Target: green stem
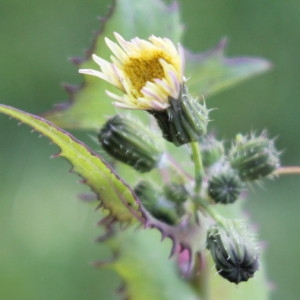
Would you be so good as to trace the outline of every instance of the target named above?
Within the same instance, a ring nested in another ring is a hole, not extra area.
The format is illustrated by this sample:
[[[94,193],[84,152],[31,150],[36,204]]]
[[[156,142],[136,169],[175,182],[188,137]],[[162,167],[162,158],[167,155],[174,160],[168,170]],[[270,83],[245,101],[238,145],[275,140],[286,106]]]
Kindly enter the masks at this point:
[[[191,283],[192,285],[200,296],[201,298],[201,300],[206,300],[210,299],[209,294],[209,274],[210,270],[209,270],[206,262],[204,262],[204,265],[201,266],[201,272],[196,274],[191,281]],[[202,259],[204,259],[203,257],[201,258],[201,254],[195,259],[199,260],[195,263],[198,264],[203,264],[203,263]]]
[[[190,145],[191,145],[192,155],[192,159],[194,163],[195,171],[195,194],[198,195],[200,194],[202,181],[203,175],[203,167],[201,155],[200,150],[200,146],[198,142],[191,142]]]
[[[200,198],[197,198],[195,202],[196,202],[198,206],[200,206],[202,211],[207,214],[221,226],[224,228],[228,227],[227,226],[227,223],[226,218],[225,218],[218,213],[213,207],[213,206],[206,201]]]
[[[175,172],[172,174],[179,174],[177,175],[185,181],[189,181],[193,179],[192,176],[193,175],[188,174],[178,163],[173,157],[168,154],[166,154],[166,162],[170,168],[172,172]]]

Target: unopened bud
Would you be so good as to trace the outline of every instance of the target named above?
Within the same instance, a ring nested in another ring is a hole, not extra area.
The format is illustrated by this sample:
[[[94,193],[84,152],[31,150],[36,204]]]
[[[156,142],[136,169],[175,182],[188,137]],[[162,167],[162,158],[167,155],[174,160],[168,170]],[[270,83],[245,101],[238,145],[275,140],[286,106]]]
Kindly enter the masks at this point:
[[[119,115],[115,115],[106,122],[99,133],[98,138],[104,150],[114,158],[124,163],[129,165],[140,172],[148,172],[157,166],[162,155],[161,149],[157,144],[151,132],[141,125],[127,117]]]
[[[167,198],[167,199],[176,204],[182,204],[188,199],[189,195],[184,185],[176,183],[172,183],[164,186],[164,193]]]
[[[212,174],[208,181],[208,193],[211,198],[217,203],[225,204],[229,204],[235,202],[239,197],[241,193],[244,189],[244,185],[239,177],[235,171],[228,165],[219,165],[212,169]]]
[[[170,106],[164,110],[160,111],[157,110],[149,111],[156,119],[162,133],[163,138],[170,142],[174,143],[177,146],[192,142],[198,141],[200,137],[204,135],[207,131],[208,117],[209,112],[204,103],[202,104],[196,99],[191,97],[187,92],[186,87],[182,87],[182,89],[178,99],[171,98],[169,101]]]
[[[253,136],[247,137],[240,135],[236,136],[236,141],[231,150],[229,154],[229,160],[232,167],[238,171],[238,173],[242,180],[255,180],[267,176],[272,173],[275,169],[279,167],[280,163],[279,158],[279,152],[275,149],[273,140],[268,139],[264,131],[260,136],[257,137]]]
[[[176,212],[175,206],[173,203],[168,201],[162,196],[161,192],[154,188],[153,185],[146,181],[142,181],[135,187],[134,191],[141,201],[144,207],[152,216],[161,221],[167,224],[172,225],[176,224],[179,218]]]
[[[243,281],[246,281],[252,277],[259,267],[257,251],[250,236],[245,232],[241,234],[239,226],[233,223],[225,229],[218,225],[214,225],[208,230],[207,239],[207,247],[210,251],[217,271],[221,276],[232,282],[237,284]]]
[[[166,185],[165,184],[163,191],[164,191],[164,195],[168,201],[172,202],[174,205],[176,212],[178,216],[182,216],[185,212],[185,210],[184,205],[189,196],[189,194],[187,190],[183,184],[175,183],[170,183]]]

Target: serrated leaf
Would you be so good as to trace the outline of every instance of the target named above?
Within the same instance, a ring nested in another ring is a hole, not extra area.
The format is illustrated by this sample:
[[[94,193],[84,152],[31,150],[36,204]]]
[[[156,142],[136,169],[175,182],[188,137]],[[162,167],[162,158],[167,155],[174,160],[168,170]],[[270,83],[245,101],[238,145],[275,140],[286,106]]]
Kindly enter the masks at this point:
[[[86,184],[97,194],[98,198],[102,204],[103,208],[108,209],[112,217],[117,220],[128,223],[136,222],[141,219],[141,215],[139,211],[139,203],[135,198],[129,187],[104,161],[101,157],[88,148],[70,134],[46,120],[42,118],[17,109],[10,106],[0,105],[0,112],[16,119],[30,126],[35,130],[52,140],[61,150],[58,156],[66,158],[72,164],[72,171],[81,176]]]
[[[91,58],[91,54],[94,53],[108,60],[111,54],[104,40],[105,36],[114,40],[113,32],[116,31],[126,38],[130,39],[136,36],[143,38],[147,38],[153,34],[169,38],[176,43],[180,41],[183,28],[180,22],[178,7],[175,3],[169,6],[165,5],[161,0],[115,0],[108,14],[101,21],[101,28],[96,36],[92,48],[86,53],[88,54],[85,60],[78,60],[76,61],[79,68],[98,68]],[[91,76],[84,76],[84,84],[79,88],[69,88],[70,97],[70,101],[58,106],[42,116],[63,128],[75,128],[86,129],[95,128],[97,129],[103,124],[105,116],[113,114],[114,110],[111,99],[106,95],[105,90],[111,88],[110,84]]]
[[[122,277],[125,283],[125,293],[129,300],[183,300],[199,300],[200,296],[195,291],[188,282],[181,277],[177,267],[175,258],[168,260],[168,256],[170,251],[170,244],[166,241],[161,244],[160,235],[156,230],[134,230],[133,228],[115,235],[111,240],[107,242],[117,255],[116,260],[109,266],[113,269]]]
[[[206,96],[215,93],[232,86],[242,81],[258,74],[266,71],[271,68],[271,64],[266,60],[261,58],[247,57],[226,58],[224,52],[226,45],[226,41],[224,38],[214,49],[202,54],[195,54],[188,51],[185,52],[186,58],[186,74],[189,79],[188,83],[190,92],[195,95],[201,95]]]

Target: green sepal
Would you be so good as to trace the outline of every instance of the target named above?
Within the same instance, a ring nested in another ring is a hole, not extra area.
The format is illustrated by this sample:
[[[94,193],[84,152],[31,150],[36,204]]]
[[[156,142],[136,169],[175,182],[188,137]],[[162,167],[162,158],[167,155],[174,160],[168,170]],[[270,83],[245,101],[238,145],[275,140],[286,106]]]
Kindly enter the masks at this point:
[[[209,112],[204,103],[200,103],[197,99],[191,97],[184,85],[178,98],[178,99],[169,98],[169,102],[170,106],[164,110],[160,111],[155,110],[149,111],[155,118],[162,132],[163,138],[177,146],[197,141],[207,132],[208,116]]]

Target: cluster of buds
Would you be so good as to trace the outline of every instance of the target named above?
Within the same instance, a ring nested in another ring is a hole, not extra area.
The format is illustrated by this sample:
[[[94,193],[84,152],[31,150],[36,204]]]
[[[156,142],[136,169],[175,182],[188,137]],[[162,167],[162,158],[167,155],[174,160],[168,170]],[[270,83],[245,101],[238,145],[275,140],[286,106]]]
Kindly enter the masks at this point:
[[[147,40],[137,38],[127,41],[118,34],[114,34],[118,43],[105,39],[112,52],[111,63],[93,54],[93,59],[100,66],[100,71],[88,69],[79,70],[82,73],[95,76],[110,83],[118,89],[121,94],[117,94],[107,91],[108,96],[115,100],[114,104],[120,108],[146,111],[156,122],[159,135],[154,135],[152,130],[124,115],[120,114],[108,119],[100,131],[98,138],[104,150],[113,158],[130,166],[140,173],[145,173],[155,169],[159,170],[155,176],[149,174],[150,180],[138,180],[134,190],[144,209],[157,221],[173,227],[172,233],[174,240],[178,238],[175,230],[182,220],[189,220],[188,229],[193,221],[194,228],[206,220],[199,220],[205,211],[210,217],[208,224],[214,223],[207,231],[207,248],[211,253],[218,273],[230,281],[236,283],[249,280],[258,268],[258,253],[245,232],[232,221],[223,222],[214,209],[215,206],[232,204],[240,198],[249,183],[271,175],[279,165],[279,153],[274,146],[274,141],[268,138],[265,132],[258,136],[252,134],[244,136],[238,134],[230,149],[225,149],[224,143],[206,133],[209,120],[209,112],[204,101],[200,101],[190,95],[187,88],[187,82],[184,76],[184,54],[180,45],[176,48],[169,39],[152,36]],[[186,157],[194,163],[195,175],[193,179],[184,160],[174,163],[165,152],[168,147],[163,146],[163,141],[171,143],[177,147],[188,144],[192,153],[187,153]],[[190,246],[195,245],[195,241],[190,241]],[[158,180],[157,174],[163,175]]]
[[[242,194],[246,190],[246,185],[250,183],[271,175],[279,167],[280,163],[279,158],[280,154],[275,148],[274,141],[268,138],[265,130],[261,135],[256,136],[252,134],[244,136],[240,134],[237,135],[234,142],[231,147],[227,152],[219,150],[221,149],[216,140],[215,143],[216,147],[211,147],[211,150],[205,155],[207,156],[211,153],[211,157],[218,157],[210,167],[209,169],[210,173],[208,180],[207,194],[217,203],[229,204],[235,202]]]

